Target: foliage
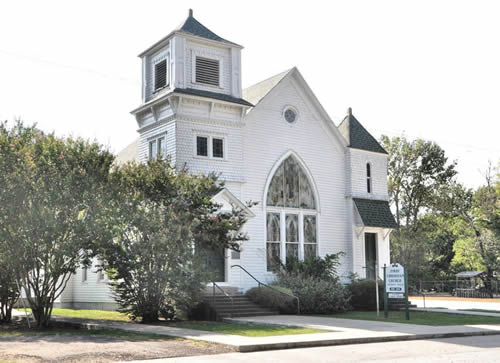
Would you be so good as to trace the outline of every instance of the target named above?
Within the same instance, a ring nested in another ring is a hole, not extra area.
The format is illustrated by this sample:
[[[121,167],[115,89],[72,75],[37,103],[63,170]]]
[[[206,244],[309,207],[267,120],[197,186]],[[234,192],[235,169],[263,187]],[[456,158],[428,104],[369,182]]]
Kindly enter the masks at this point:
[[[444,151],[440,146],[432,142],[419,139],[410,141],[403,137],[390,138],[383,136],[380,142],[388,152],[388,182],[390,199],[396,216],[397,228],[391,235],[391,258],[408,268],[410,284],[423,279],[431,280],[450,277],[450,268],[454,253],[453,245],[458,238],[454,231],[455,218],[470,206],[472,193],[454,180],[456,172],[456,162],[449,163]]]
[[[347,310],[349,302],[349,294],[346,288],[341,284],[337,273],[337,269],[340,264],[340,257],[344,255],[343,251],[339,253],[328,255],[323,258],[319,257],[313,258],[303,261],[299,261],[291,259],[289,263],[281,267],[277,274],[277,285],[291,290],[300,300],[300,311],[303,313],[330,313]]]
[[[0,323],[10,323],[12,316],[12,310],[19,296],[19,290],[16,283],[15,271],[10,263],[7,255],[3,249],[0,249]]]
[[[288,274],[294,274],[317,279],[338,281],[337,270],[340,265],[340,258],[344,256],[345,252],[340,252],[335,254],[328,254],[323,258],[317,256],[301,261],[296,258],[288,257],[285,265],[282,265],[282,271]]]
[[[101,226],[96,223],[102,195],[114,156],[99,145],[79,139],[60,139],[52,134],[45,134],[34,126],[25,126],[19,121],[10,129],[6,123],[0,123],[0,216],[0,242],[15,270],[16,278],[27,293],[27,299],[39,327],[49,325],[53,304],[63,290],[71,276],[79,266],[88,264],[92,253],[92,241],[100,238],[102,231]]]
[[[404,225],[408,227],[417,225],[419,213],[426,209],[431,209],[435,207],[436,199],[441,193],[442,189],[449,184],[457,173],[455,161],[448,165],[448,160],[443,149],[436,143],[419,139],[410,142],[404,137],[395,137],[391,139],[386,136],[382,136],[382,145],[388,152],[388,172],[389,194],[396,211],[396,221],[399,228]]]
[[[113,192],[109,202],[112,218],[107,222],[112,233],[108,242],[101,244],[99,250],[102,266],[107,272],[121,312],[129,314],[132,319],[141,318],[143,322],[154,322],[161,315],[169,320],[183,315],[199,301],[203,282],[212,280],[205,268],[200,250],[222,248],[239,249],[239,244],[247,238],[239,230],[246,221],[242,211],[237,210],[232,213],[217,213],[220,207],[212,202],[212,197],[223,187],[214,176],[191,175],[186,170],[176,171],[167,160],[154,160],[144,164],[128,164],[114,171],[112,178]]]
[[[296,300],[292,297],[287,295],[293,295],[292,290],[275,285],[273,285],[271,289],[264,287],[256,287],[251,289],[246,292],[246,296],[256,303],[267,307],[277,309],[283,314],[293,314],[297,312]]]
[[[354,310],[376,310],[376,291],[375,280],[362,279],[360,280],[354,280],[347,286],[351,296],[350,302],[351,306]],[[379,308],[383,310],[384,304],[384,287],[383,281],[379,281]]]
[[[280,274],[278,281],[279,285],[290,289],[294,295],[298,297],[300,301],[300,312],[306,314],[326,314],[346,311],[349,307],[349,292],[345,286],[338,281],[330,279],[326,280],[322,280],[307,276],[296,274]]]

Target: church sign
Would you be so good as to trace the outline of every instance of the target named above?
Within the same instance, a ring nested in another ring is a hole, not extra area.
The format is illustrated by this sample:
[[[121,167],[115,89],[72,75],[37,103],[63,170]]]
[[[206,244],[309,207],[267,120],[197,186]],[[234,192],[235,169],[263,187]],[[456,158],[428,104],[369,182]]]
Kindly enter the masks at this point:
[[[388,307],[389,307],[388,299],[405,299],[405,316],[406,320],[409,320],[408,286],[408,280],[407,271],[401,264],[396,263],[385,266],[384,264],[384,314],[385,318],[388,318],[389,311]]]
[[[400,299],[404,298],[405,292],[405,274],[404,267],[399,264],[393,264],[386,267],[386,274],[385,293],[389,294],[389,298],[400,298]]]

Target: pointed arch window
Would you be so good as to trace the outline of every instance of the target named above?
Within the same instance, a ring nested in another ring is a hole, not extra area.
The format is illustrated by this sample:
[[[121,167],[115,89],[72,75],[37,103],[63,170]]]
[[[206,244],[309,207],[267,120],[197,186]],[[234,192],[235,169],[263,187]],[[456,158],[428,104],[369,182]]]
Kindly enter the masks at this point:
[[[307,259],[317,256],[317,213],[316,208],[317,204],[315,199],[312,185],[303,168],[293,156],[288,156],[276,170],[268,189],[266,200],[267,221],[266,225],[267,231],[267,271],[275,271],[280,264],[292,259]]]

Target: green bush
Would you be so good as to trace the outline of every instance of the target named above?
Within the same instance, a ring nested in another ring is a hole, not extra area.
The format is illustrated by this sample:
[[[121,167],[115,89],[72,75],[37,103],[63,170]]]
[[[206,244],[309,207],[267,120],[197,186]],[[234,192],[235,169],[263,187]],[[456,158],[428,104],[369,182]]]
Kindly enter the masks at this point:
[[[340,265],[340,258],[346,254],[343,251],[335,254],[327,254],[324,258],[318,257],[314,257],[301,261],[296,258],[291,257],[287,257],[287,262],[282,267],[281,272],[288,275],[300,275],[304,277],[309,277],[322,280],[338,280],[337,269]]]
[[[306,276],[282,273],[279,277],[279,284],[291,290],[300,300],[300,312],[306,314],[329,314],[341,312],[348,310],[350,297],[349,291],[337,280],[324,280]]]
[[[373,280],[361,279],[363,280],[353,280],[351,284],[347,285],[351,295],[351,305],[354,310],[376,310],[376,292],[375,281]],[[383,309],[384,304],[383,281],[379,281],[379,307]]]
[[[292,297],[284,294],[293,295],[292,290],[278,286],[272,286],[273,290],[266,287],[256,287],[251,289],[246,292],[246,296],[256,303],[270,308],[277,309],[284,314],[292,314],[297,312],[296,300]],[[279,291],[283,293],[277,292]]]

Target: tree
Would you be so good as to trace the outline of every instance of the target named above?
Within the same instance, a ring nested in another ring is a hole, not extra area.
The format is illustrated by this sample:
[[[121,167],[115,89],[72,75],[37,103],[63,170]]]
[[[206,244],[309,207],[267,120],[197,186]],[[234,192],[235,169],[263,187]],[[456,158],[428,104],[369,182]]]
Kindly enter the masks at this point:
[[[453,251],[452,247],[455,239],[449,229],[443,231],[441,228],[449,224],[446,218],[452,215],[456,206],[460,204],[463,200],[456,200],[456,191],[463,188],[454,182],[456,162],[449,163],[444,150],[435,143],[419,139],[410,142],[404,137],[398,137],[390,138],[382,135],[381,143],[388,152],[388,183],[390,200],[395,210],[397,228],[391,237],[391,254],[393,259],[408,267],[410,280],[415,280],[429,277],[432,271],[429,267],[434,264],[434,272],[439,273],[451,262]],[[442,233],[436,233],[439,229]]]
[[[218,213],[220,207],[212,202],[212,197],[223,188],[215,176],[191,175],[185,169],[177,172],[166,160],[154,160],[144,164],[128,164],[114,171],[112,178],[113,194],[109,207],[115,212],[113,220],[108,221],[112,234],[109,241],[100,245],[99,252],[103,269],[108,272],[116,299],[122,312],[129,314],[132,319],[141,318],[143,322],[156,322],[160,315],[168,319],[183,314],[198,301],[203,282],[210,281],[210,277],[204,269],[199,251],[203,249],[229,248],[239,251],[239,243],[245,240],[246,236],[239,231],[246,220],[242,211],[237,210],[232,213]]]
[[[448,160],[443,149],[436,143],[419,139],[410,142],[404,137],[395,137],[391,139],[383,135],[381,141],[383,146],[388,152],[388,173],[389,195],[396,211],[396,220],[399,230],[403,225],[414,229],[418,228],[418,223],[419,214],[425,209],[431,209],[435,206],[436,198],[445,186],[450,184],[457,173],[455,161],[448,165]]]
[[[19,290],[16,283],[15,272],[10,263],[9,258],[3,249],[0,249],[0,323],[10,323],[12,316],[12,310],[19,296]]]
[[[51,134],[46,134],[33,126],[27,127],[19,122],[9,129],[6,123],[0,124],[0,216],[0,242],[15,270],[16,279],[26,292],[26,297],[38,326],[48,327],[54,302],[61,294],[71,276],[79,266],[88,265],[92,256],[93,241],[100,238],[103,232],[96,222],[99,214],[102,194],[108,179],[110,167],[114,159],[113,155],[97,144],[78,139],[60,139]]]

